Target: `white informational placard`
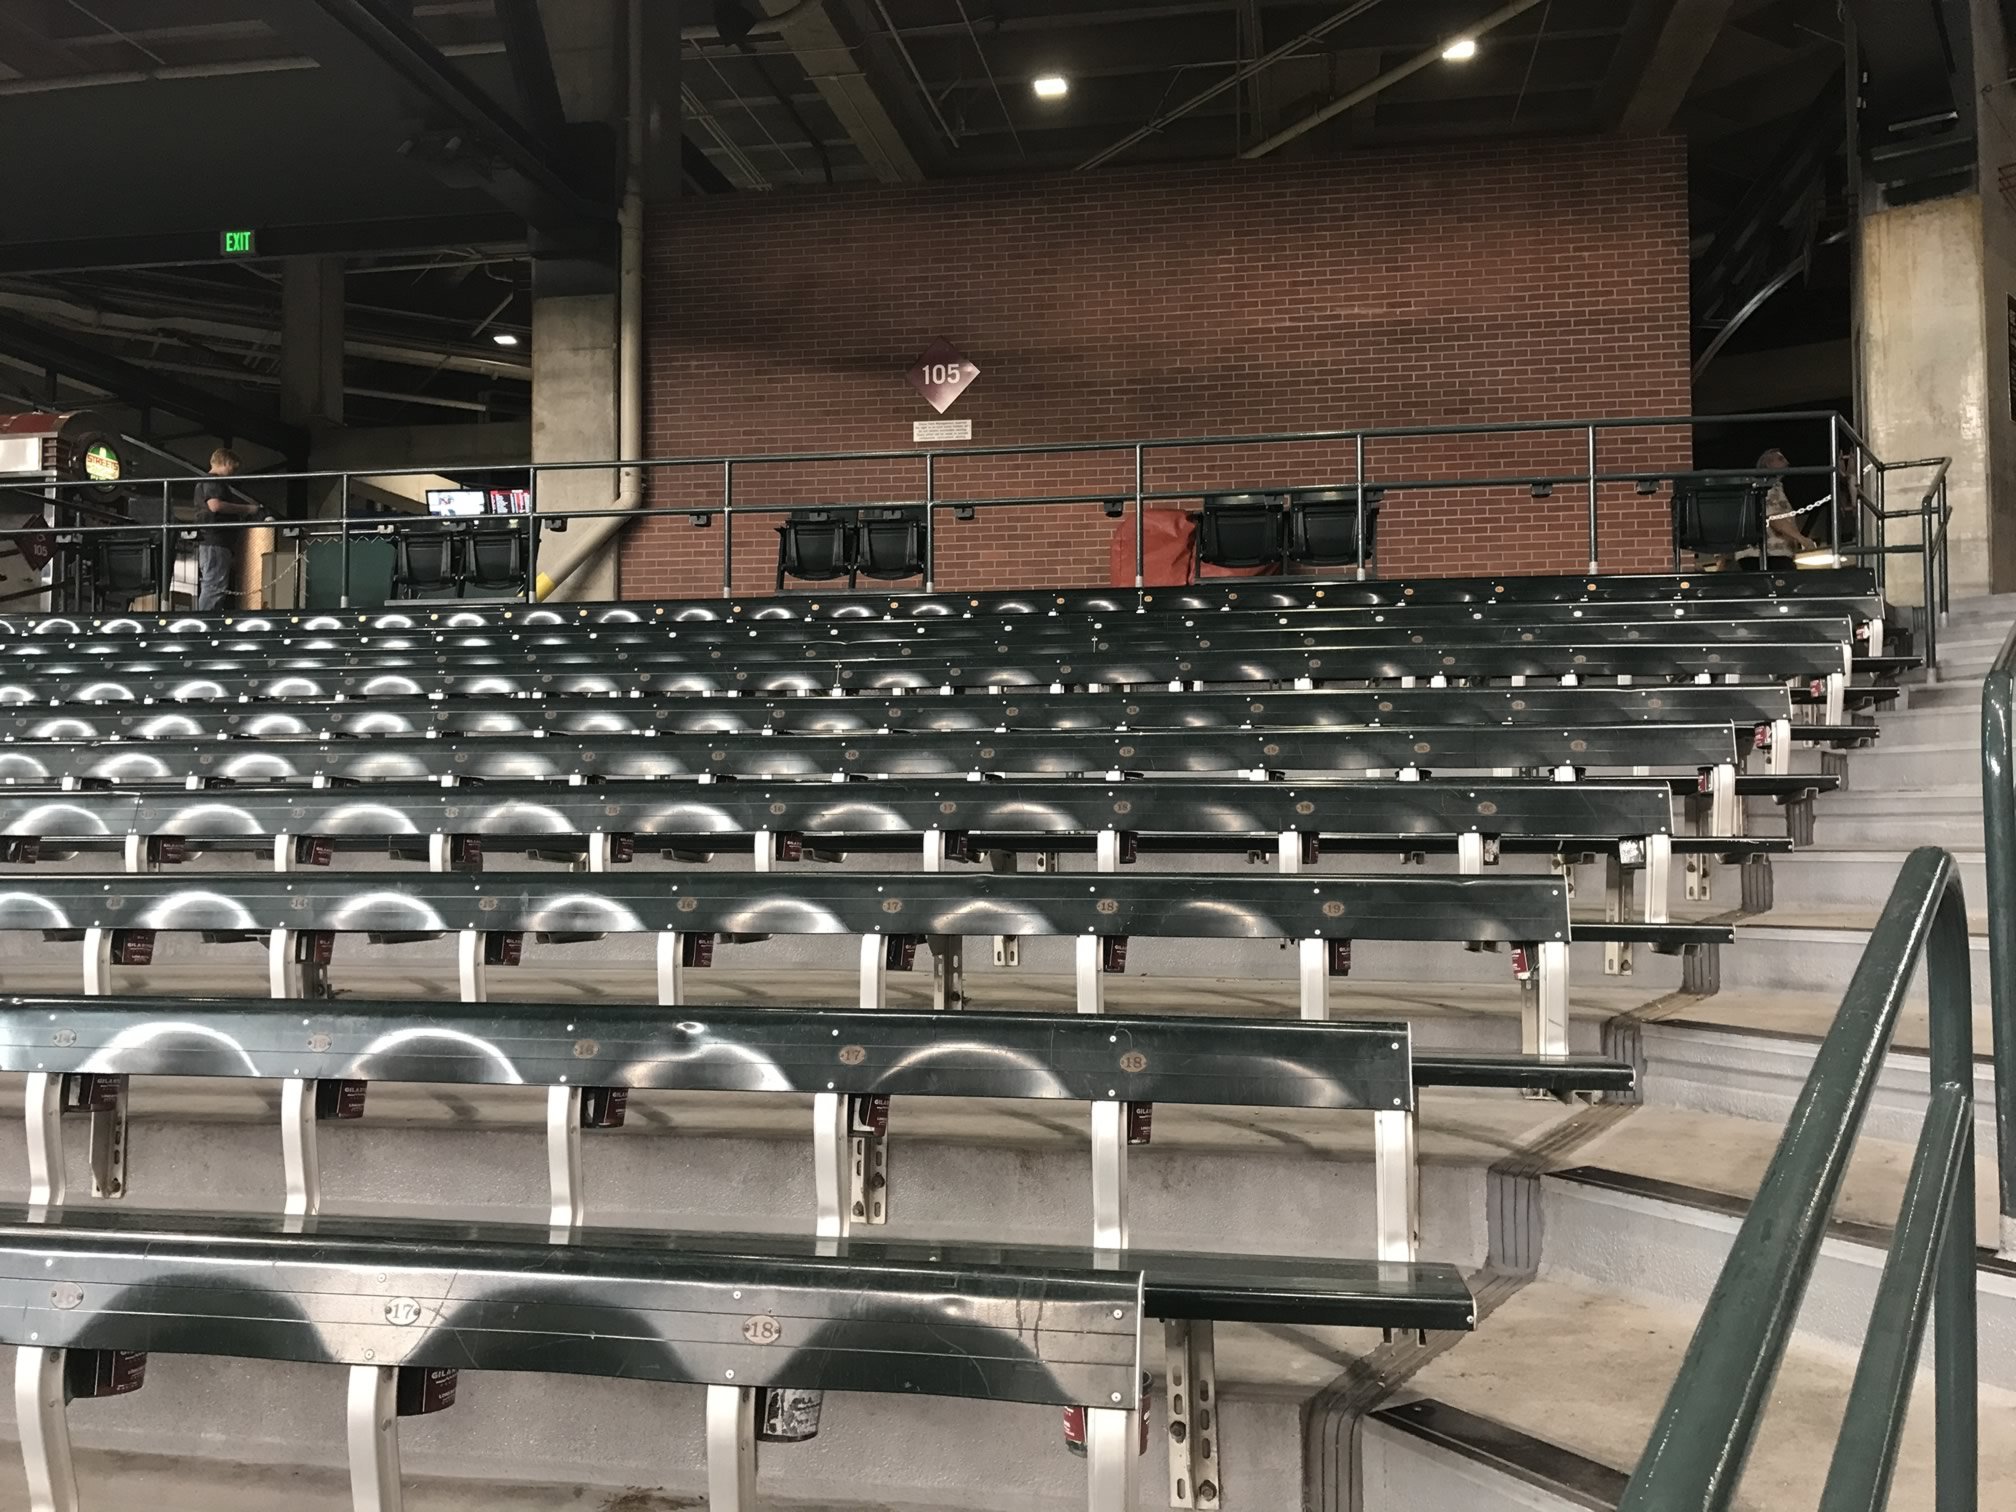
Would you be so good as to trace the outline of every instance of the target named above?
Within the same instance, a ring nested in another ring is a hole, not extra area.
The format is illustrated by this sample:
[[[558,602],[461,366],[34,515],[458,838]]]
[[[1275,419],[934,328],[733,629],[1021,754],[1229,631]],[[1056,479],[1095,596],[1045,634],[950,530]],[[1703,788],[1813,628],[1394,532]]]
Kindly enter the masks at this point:
[[[972,422],[970,418],[956,419],[922,420],[913,422],[913,442],[971,441],[972,437]]]

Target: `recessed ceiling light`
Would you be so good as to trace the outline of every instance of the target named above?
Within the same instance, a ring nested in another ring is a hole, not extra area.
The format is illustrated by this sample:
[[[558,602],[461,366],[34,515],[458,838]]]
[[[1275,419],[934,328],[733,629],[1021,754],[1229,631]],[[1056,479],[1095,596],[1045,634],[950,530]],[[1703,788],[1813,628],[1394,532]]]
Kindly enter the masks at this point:
[[[1460,62],[1471,60],[1478,54],[1478,42],[1473,37],[1461,37],[1452,41],[1443,49],[1441,56],[1445,61]]]
[[[1070,87],[1068,79],[1060,75],[1043,75],[1035,78],[1032,82],[1033,91],[1038,98],[1048,100],[1058,99],[1067,95]]]
[[[514,347],[519,345],[520,338],[512,332],[499,332],[493,333],[493,340],[497,345],[505,347]]]

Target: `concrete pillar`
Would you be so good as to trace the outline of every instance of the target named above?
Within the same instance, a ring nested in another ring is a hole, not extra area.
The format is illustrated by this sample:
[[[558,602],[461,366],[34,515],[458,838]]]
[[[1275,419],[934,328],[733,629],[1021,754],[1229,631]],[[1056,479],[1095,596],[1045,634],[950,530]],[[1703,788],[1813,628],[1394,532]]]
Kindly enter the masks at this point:
[[[615,293],[536,295],[532,311],[532,456],[534,463],[594,460],[618,456],[618,307]],[[609,508],[617,498],[620,485],[614,469],[539,473],[534,506],[540,512]],[[612,599],[617,596],[617,553],[612,549],[585,565],[563,585],[554,597],[570,601]],[[566,549],[565,537],[548,536],[541,553]]]
[[[344,418],[344,266],[340,257],[288,257],[283,264],[280,410],[284,420],[305,425],[340,425]]]
[[[1990,509],[1989,369],[1981,196],[1972,192],[1875,211],[1862,219],[1860,256],[1860,357],[1867,440],[1885,462],[1949,454],[1953,459],[1949,479],[1952,590],[1956,597],[1992,591],[1991,561],[2009,555],[2016,523],[2006,512],[2014,499],[2005,493],[1999,511]],[[1907,604],[1922,601],[1919,560],[1895,555],[1888,561],[1890,598]],[[1894,472],[1887,478],[1887,507],[1894,510],[1916,502],[1930,472]],[[1892,521],[1892,542],[1916,540],[1916,525]],[[1996,362],[2005,363],[1999,329]]]

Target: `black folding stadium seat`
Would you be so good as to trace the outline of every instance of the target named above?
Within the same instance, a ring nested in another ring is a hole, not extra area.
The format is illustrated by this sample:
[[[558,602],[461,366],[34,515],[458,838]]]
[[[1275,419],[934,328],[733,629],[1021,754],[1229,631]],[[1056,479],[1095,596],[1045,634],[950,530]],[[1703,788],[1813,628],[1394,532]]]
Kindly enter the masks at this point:
[[[1260,493],[1238,492],[1205,495],[1198,521],[1196,552],[1198,563],[1230,569],[1249,569],[1279,564],[1282,554],[1282,514],[1277,497]]]
[[[1671,503],[1675,545],[1681,551],[1706,556],[1728,556],[1745,549],[1764,549],[1766,484],[1754,477],[1701,478],[1676,484]]]
[[[1295,565],[1321,567],[1355,565],[1360,561],[1358,538],[1359,507],[1357,486],[1297,489],[1287,493],[1285,558]],[[1376,528],[1379,506],[1377,490],[1366,490],[1364,510],[1365,540],[1363,558],[1368,564],[1375,555]]]
[[[781,590],[787,577],[808,581],[829,581],[845,577],[852,587],[855,573],[856,519],[853,510],[823,509],[794,510],[777,529],[779,540],[776,586]]]

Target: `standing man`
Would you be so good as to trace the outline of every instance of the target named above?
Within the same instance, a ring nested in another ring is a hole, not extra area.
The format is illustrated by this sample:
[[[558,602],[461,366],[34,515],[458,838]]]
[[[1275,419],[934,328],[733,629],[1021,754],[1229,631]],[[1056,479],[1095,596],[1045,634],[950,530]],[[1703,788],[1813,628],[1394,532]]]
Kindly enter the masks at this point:
[[[235,495],[229,485],[219,480],[235,475],[241,466],[237,455],[228,449],[218,448],[210,459],[209,478],[197,484],[194,492],[195,522],[198,526],[196,608],[200,613],[222,609],[232,594],[238,532],[199,528],[222,521],[255,517],[261,512],[258,506]]]

